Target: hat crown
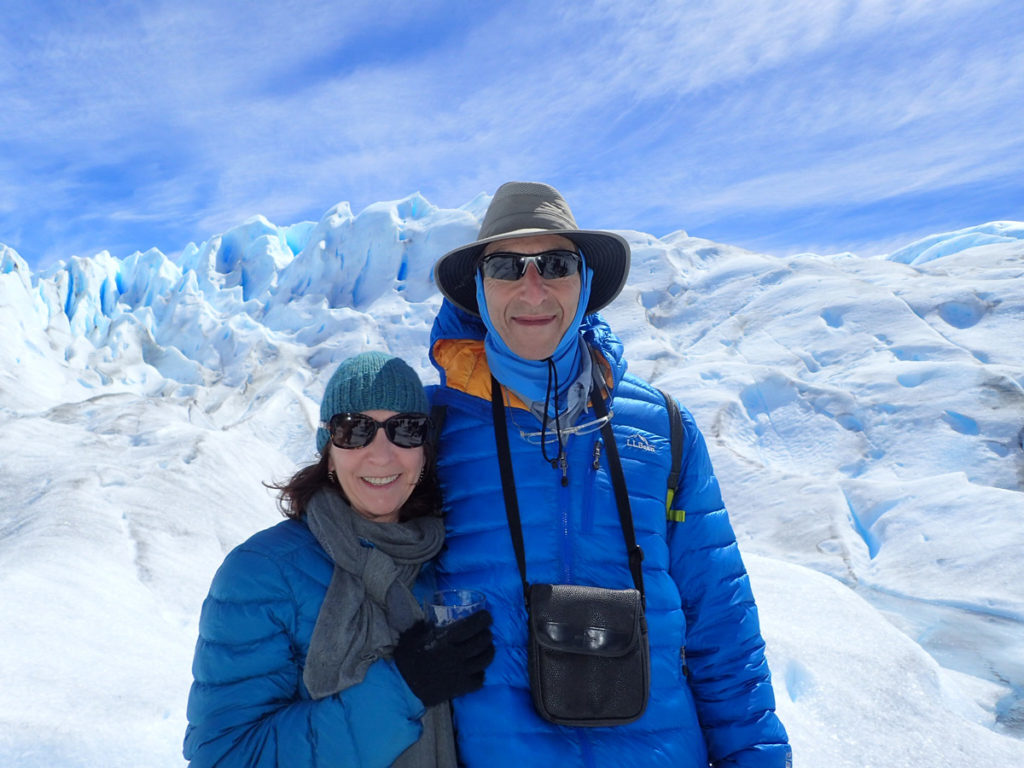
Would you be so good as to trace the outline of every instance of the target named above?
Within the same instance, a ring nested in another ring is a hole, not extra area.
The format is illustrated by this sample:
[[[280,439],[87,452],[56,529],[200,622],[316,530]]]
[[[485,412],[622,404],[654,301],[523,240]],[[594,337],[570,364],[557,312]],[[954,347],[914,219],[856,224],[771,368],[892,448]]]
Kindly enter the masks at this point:
[[[525,230],[558,231],[578,229],[573,215],[566,201],[557,190],[547,184],[532,182],[509,182],[502,185],[495,193],[485,213],[478,237],[482,239]]]

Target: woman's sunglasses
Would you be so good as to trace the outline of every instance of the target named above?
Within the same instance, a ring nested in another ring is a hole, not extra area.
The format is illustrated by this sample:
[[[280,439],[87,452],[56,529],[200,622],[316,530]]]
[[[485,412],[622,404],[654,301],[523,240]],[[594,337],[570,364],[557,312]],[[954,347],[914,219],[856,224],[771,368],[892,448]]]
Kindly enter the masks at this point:
[[[480,270],[483,277],[515,282],[525,275],[529,263],[533,263],[542,278],[548,280],[566,277],[579,271],[581,262],[579,253],[571,250],[557,249],[534,254],[523,254],[507,252],[497,252],[486,255],[480,260]]]
[[[414,448],[422,446],[427,440],[430,432],[430,421],[427,415],[416,413],[399,413],[380,422],[363,413],[342,413],[333,415],[328,423],[321,422],[320,426],[329,432],[332,444],[341,449],[355,449],[364,447],[372,442],[378,429],[383,429],[387,437],[394,445],[404,448]]]

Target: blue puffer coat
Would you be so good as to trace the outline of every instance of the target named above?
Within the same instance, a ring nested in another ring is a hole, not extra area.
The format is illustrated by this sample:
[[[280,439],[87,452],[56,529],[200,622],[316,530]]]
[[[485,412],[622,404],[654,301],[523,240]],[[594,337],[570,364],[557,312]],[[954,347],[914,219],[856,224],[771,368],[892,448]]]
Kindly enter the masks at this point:
[[[193,667],[194,680],[188,702],[184,755],[192,767],[251,768],[263,767],[320,768],[387,766],[420,736],[424,706],[410,690],[391,659],[381,659],[371,665],[362,683],[319,701],[311,699],[301,677],[310,640],[333,570],[333,564],[304,522],[288,520],[255,535],[229,553],[214,578],[202,611]]]
[[[662,394],[625,372],[621,345],[598,315],[586,318],[583,337],[599,353],[612,390],[613,426],[629,493],[637,540],[645,554],[643,570],[651,651],[651,695],[646,713],[635,723],[615,727],[573,728],[551,725],[535,714],[530,698],[526,665],[526,615],[521,583],[507,524],[490,409],[490,375],[482,347],[483,323],[445,301],[433,327],[431,356],[441,375],[441,386],[430,389],[432,402],[445,407],[439,462],[447,524],[447,542],[435,569],[439,587],[479,588],[487,594],[497,650],[482,690],[453,701],[460,758],[470,767],[672,766],[678,768],[717,766],[787,766],[790,754],[786,733],[774,712],[774,700],[754,599],[702,436],[689,413],[683,410],[684,444],[681,477],[670,514],[665,513],[670,457],[669,421]],[[527,559],[527,578],[532,582],[574,583],[615,588],[632,587],[625,546],[600,433],[571,435],[567,441],[568,483],[520,433],[540,430],[540,424],[526,409],[511,407],[508,428]],[[588,407],[579,423],[596,418]]]

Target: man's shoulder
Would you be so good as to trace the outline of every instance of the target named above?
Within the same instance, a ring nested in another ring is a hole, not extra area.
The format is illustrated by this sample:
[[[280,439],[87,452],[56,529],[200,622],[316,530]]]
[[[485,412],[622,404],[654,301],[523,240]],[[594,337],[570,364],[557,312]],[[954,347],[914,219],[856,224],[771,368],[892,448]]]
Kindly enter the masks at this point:
[[[692,414],[673,391],[656,387],[640,377],[626,372],[615,391],[616,413],[616,421],[628,421],[637,418],[648,420],[656,420],[660,424],[669,425],[669,397],[678,411],[684,437],[689,438],[693,432],[699,431]],[[622,411],[622,419],[618,418]]]
[[[664,398],[661,390],[655,387],[647,381],[634,374],[626,372],[620,381],[615,394],[616,398],[622,397],[664,406]]]

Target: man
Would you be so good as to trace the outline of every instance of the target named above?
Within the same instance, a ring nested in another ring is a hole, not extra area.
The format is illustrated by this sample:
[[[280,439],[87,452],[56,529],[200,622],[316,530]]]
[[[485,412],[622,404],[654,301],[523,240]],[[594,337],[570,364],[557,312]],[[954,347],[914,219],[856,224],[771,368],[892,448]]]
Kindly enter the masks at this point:
[[[788,766],[791,760],[786,733],[774,712],[774,698],[752,593],[703,440],[689,413],[682,409],[682,451],[678,483],[666,504],[672,452],[669,409],[661,393],[627,372],[622,346],[598,312],[616,297],[628,277],[629,244],[614,233],[579,229],[559,192],[544,184],[512,182],[499,187],[485,215],[478,240],[441,256],[434,277],[445,299],[433,326],[430,354],[442,380],[430,393],[439,422],[439,468],[449,537],[435,569],[439,588],[473,588],[486,593],[497,651],[481,691],[453,700],[460,759],[468,766],[702,766]],[[639,717],[623,724],[588,727],[550,723],[531,702],[525,583],[577,584],[619,590],[643,587],[650,652],[649,700]],[[643,555],[642,566],[629,555],[624,507]],[[621,466],[628,502],[617,501],[615,471]],[[508,511],[517,505],[519,522]]]

